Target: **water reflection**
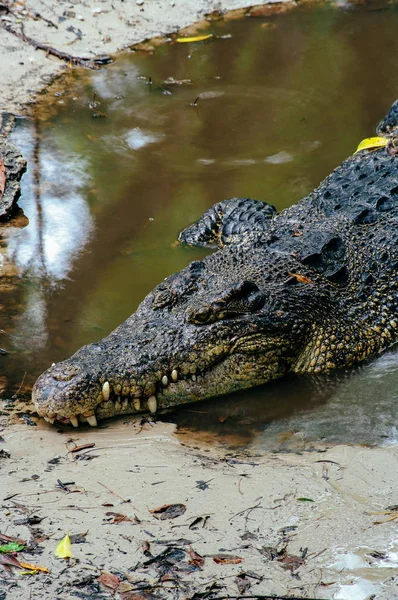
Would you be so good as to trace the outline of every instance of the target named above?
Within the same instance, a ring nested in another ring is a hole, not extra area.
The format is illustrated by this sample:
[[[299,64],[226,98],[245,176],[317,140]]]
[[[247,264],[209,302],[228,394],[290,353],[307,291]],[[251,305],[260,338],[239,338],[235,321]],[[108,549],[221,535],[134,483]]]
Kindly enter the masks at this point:
[[[29,168],[23,183],[23,210],[29,221],[29,226],[23,229],[8,229],[8,246],[6,258],[17,265],[21,275],[29,272],[30,276],[39,277],[55,285],[67,277],[73,262],[88,242],[93,229],[93,220],[83,190],[89,184],[88,161],[82,156],[72,152],[61,151],[54,140],[49,139],[45,134],[41,135],[34,123],[18,128],[12,139],[22,150],[29,164]]]
[[[48,112],[39,109],[35,120],[20,122],[13,139],[23,150],[28,162],[20,204],[29,220],[27,228],[8,227],[1,233],[8,243],[0,247],[9,288],[3,285],[0,327],[9,334],[1,344],[9,351],[0,364],[11,386],[18,386],[26,370],[29,384],[50,363],[66,358],[82,345],[100,339],[132,313],[145,294],[167,275],[184,267],[191,260],[203,257],[205,250],[173,247],[178,232],[215,202],[228,197],[243,195],[268,200],[280,210],[308,193],[368,135],[398,93],[392,76],[398,66],[398,8],[391,5],[388,10],[369,14],[365,7],[348,11],[325,7],[301,8],[277,17],[232,22],[220,20],[211,27],[218,37],[189,49],[183,44],[164,44],[151,53],[143,52],[121,56],[113,65],[94,73],[83,72],[66,92],[51,99]],[[397,439],[393,420],[398,376],[380,361],[348,380],[319,383],[292,379],[226,399],[194,406],[191,411],[207,412],[211,417],[201,419],[201,427],[226,440],[227,431],[248,443],[275,445],[287,437],[380,443]],[[376,28],[384,44],[369,44]],[[182,422],[193,429],[200,426],[180,416]],[[382,396],[377,405],[371,395]]]

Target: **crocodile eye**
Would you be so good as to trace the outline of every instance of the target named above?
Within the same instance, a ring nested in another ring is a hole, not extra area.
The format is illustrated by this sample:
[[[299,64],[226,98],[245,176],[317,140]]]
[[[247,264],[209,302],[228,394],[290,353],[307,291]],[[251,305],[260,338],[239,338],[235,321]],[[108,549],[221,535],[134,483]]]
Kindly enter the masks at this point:
[[[210,309],[206,307],[199,308],[193,307],[188,307],[186,313],[186,322],[194,324],[205,324],[214,321],[214,316]]]
[[[210,313],[209,309],[202,309],[196,313],[194,318],[196,322],[201,323],[205,323],[209,320],[210,314]]]

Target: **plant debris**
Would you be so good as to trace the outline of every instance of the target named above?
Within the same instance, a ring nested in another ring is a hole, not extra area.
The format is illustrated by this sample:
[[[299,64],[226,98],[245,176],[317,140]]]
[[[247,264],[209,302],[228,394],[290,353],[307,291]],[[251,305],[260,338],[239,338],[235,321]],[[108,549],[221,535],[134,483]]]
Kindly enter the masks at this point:
[[[169,519],[173,519],[178,517],[184,514],[186,510],[186,505],[179,503],[175,504],[167,504],[151,510],[150,511],[154,516],[156,518],[162,520]]]

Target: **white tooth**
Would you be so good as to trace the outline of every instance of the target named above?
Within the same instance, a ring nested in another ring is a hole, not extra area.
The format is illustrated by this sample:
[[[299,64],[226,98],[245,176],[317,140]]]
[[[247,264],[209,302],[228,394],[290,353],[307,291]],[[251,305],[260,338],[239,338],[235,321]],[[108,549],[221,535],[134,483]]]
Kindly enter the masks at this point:
[[[130,406],[128,400],[123,400],[122,405],[122,410],[125,411],[129,410],[130,408]]]
[[[98,425],[97,420],[95,415],[91,415],[86,417],[87,422],[91,425],[90,426],[94,427]]]
[[[168,385],[169,381],[167,376],[165,374],[162,378],[162,383],[165,388]]]
[[[108,381],[105,381],[102,388],[102,395],[105,401],[108,401],[110,396],[110,386]]]
[[[54,422],[54,419],[45,416],[44,419],[51,424],[55,423]]]
[[[177,382],[178,378],[178,375],[177,370],[174,369],[171,373],[171,377],[174,382]]]
[[[116,412],[120,412],[122,407],[121,402],[118,400],[117,400],[114,405],[115,409]]]
[[[79,427],[79,423],[77,417],[70,417],[70,422],[73,426],[73,427],[77,428]]]
[[[195,379],[197,379],[195,374],[192,374],[192,380],[195,381],[197,380]]]
[[[151,413],[156,413],[157,409],[157,400],[156,396],[153,395],[148,398],[148,407]]]
[[[139,411],[141,407],[141,403],[139,398],[135,398],[133,401],[133,405],[135,410]]]

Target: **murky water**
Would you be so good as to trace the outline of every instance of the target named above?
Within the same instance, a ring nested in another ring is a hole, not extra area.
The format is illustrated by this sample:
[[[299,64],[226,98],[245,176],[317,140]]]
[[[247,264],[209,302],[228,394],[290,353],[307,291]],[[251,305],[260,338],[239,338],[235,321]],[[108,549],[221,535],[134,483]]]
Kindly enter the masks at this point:
[[[215,35],[210,41],[193,44],[166,43],[150,51],[127,53],[102,71],[77,73],[67,91],[47,98],[34,120],[21,120],[12,138],[23,149],[29,165],[19,203],[29,221],[1,229],[0,258],[8,287],[2,289],[0,320],[0,344],[9,354],[0,357],[0,374],[7,378],[8,387],[15,390],[23,380],[28,386],[48,364],[64,359],[84,344],[103,337],[133,312],[145,294],[166,276],[205,254],[203,250],[175,247],[177,232],[201,215],[213,202],[239,195],[268,200],[282,210],[308,193],[368,136],[398,94],[398,7],[378,5],[377,11],[368,6],[356,9],[319,7],[297,9],[283,15],[234,21],[220,19],[204,31]],[[188,430],[231,443],[275,448],[320,439],[330,443],[388,444],[398,440],[395,420],[398,389],[398,352],[392,352],[347,377],[289,379],[225,399],[192,405],[171,415]]]

